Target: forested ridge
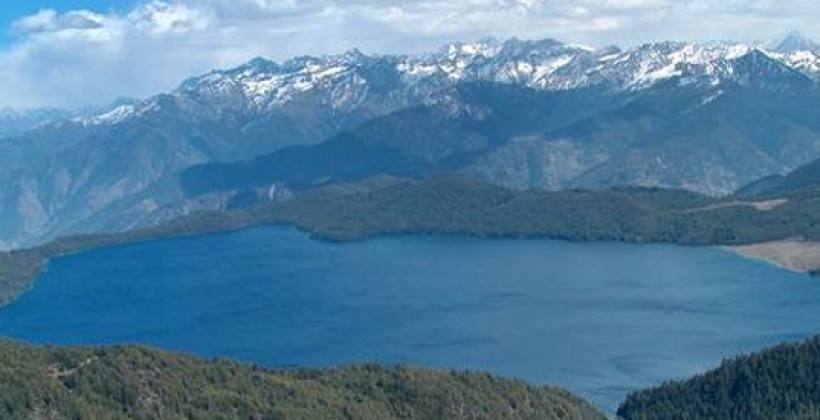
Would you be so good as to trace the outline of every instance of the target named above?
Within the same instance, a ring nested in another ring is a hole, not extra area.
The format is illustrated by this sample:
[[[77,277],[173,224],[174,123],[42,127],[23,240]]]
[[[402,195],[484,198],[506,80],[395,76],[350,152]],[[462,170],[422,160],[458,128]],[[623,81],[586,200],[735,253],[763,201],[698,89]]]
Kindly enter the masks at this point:
[[[603,416],[588,404],[562,390],[536,386],[479,373],[435,372],[403,367],[385,367],[370,365],[320,370],[267,370],[224,360],[207,360],[140,347],[60,348],[41,348],[0,341],[0,418],[7,420],[50,419],[58,420],[101,419],[111,420],[154,419],[306,419],[485,419],[604,420]]]
[[[796,344],[785,344],[754,354],[727,360],[717,369],[685,381],[671,382],[656,388],[630,394],[617,412],[625,420],[648,420],[671,419],[702,420],[813,420],[820,419],[820,338],[814,338],[805,342]]]
[[[620,241],[637,243],[658,242],[688,245],[728,245],[757,243],[800,236],[812,240],[820,239],[820,195],[791,196],[781,201],[742,201],[732,197],[714,198],[687,191],[652,188],[622,188],[603,190],[566,190],[562,191],[514,190],[455,177],[441,177],[419,182],[402,182],[365,188],[360,186],[334,186],[308,193],[270,209],[262,210],[278,220],[294,224],[322,238],[334,240],[351,240],[386,234],[457,234],[492,237],[518,237],[560,239],[576,241]]]

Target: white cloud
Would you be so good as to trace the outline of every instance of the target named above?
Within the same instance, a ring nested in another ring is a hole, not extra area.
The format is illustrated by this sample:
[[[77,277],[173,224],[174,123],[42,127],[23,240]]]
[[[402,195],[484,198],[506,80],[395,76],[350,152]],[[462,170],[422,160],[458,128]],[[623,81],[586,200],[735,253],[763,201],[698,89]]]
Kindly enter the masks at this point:
[[[44,9],[33,15],[22,18],[13,24],[14,28],[23,31],[32,32],[49,31],[53,30],[57,27],[58,17],[57,12],[51,9]]]
[[[429,50],[454,39],[474,39],[486,36],[530,38],[550,37],[595,45],[628,44],[657,39],[766,38],[769,34],[795,28],[814,36],[820,35],[820,2],[811,0],[570,0],[147,0],[122,13],[78,10],[61,13],[47,9],[18,20],[11,29],[18,36],[17,42],[0,52],[0,103],[21,107],[49,105],[68,106],[111,100],[118,96],[145,96],[170,89],[186,77],[213,69],[234,65],[259,54],[279,60],[295,55],[331,53],[353,48],[382,53]]]
[[[156,37],[168,35],[180,35],[195,31],[201,31],[211,26],[214,22],[214,16],[206,9],[191,8],[183,4],[172,4],[158,1],[154,1],[137,8],[128,14],[127,19],[136,31]]]
[[[18,32],[31,35],[40,34],[69,33],[73,34],[94,33],[103,28],[105,24],[105,16],[86,10],[78,10],[70,11],[64,14],[59,14],[55,11],[51,9],[44,9],[34,14],[23,18],[17,21],[13,25],[13,29]]]

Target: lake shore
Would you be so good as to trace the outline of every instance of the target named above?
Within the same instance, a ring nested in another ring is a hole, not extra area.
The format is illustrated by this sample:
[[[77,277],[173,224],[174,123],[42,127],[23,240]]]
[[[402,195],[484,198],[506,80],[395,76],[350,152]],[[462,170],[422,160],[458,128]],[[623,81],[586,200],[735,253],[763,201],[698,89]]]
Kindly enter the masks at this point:
[[[725,246],[724,249],[745,257],[761,260],[795,272],[804,273],[811,273],[817,271],[820,266],[820,242],[795,240],[782,240],[748,245],[730,246]]]
[[[128,232],[64,237],[34,248],[0,253],[0,307],[12,302],[30,286],[50,259],[93,249],[162,238],[224,232],[271,224],[289,225],[308,233],[315,239],[337,242],[347,242],[382,236],[411,234],[448,236],[461,235],[488,238],[518,238],[566,240],[576,242],[605,241],[632,243],[666,243],[695,246],[725,246],[742,255],[759,258],[796,271],[820,275],[820,247],[785,239],[798,237],[820,242],[820,201],[810,195],[756,202],[745,202],[712,198],[686,191],[654,188],[627,188],[603,190],[567,190],[563,191],[515,190],[456,177],[439,177],[420,181],[375,179],[352,184],[340,183],[315,188],[283,202],[256,204],[243,209],[195,213],[160,225]]]

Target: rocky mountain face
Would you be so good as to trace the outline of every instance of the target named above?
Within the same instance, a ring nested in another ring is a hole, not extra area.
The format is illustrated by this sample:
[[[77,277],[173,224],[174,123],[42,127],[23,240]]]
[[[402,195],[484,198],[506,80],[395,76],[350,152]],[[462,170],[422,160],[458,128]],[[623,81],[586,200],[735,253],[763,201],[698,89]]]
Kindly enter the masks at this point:
[[[820,53],[795,41],[770,50],[733,42],[700,44],[673,42],[648,44],[625,50],[613,47],[596,50],[553,40],[530,41],[512,40],[451,44],[434,53],[415,55],[367,55],[355,50],[334,56],[298,57],[279,64],[259,58],[233,69],[219,70],[186,81],[172,92],[94,113],[39,124],[0,143],[0,247],[20,246],[67,233],[124,229],[149,224],[196,210],[236,205],[249,197],[281,199],[298,189],[337,178],[357,178],[385,172],[418,177],[440,172],[460,172],[509,186],[548,188],[633,184],[683,187],[710,193],[725,193],[760,176],[783,173],[819,155],[815,79],[820,77]]]

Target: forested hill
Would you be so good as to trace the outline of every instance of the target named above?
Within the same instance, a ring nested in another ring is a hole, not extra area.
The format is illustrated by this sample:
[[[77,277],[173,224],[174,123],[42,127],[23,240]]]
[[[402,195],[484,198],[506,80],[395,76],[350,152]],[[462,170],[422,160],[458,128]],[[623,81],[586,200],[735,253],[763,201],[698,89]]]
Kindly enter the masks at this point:
[[[820,204],[814,195],[790,197],[786,199],[738,200],[731,198],[715,199],[687,191],[649,188],[627,188],[603,190],[567,190],[563,191],[515,190],[455,177],[440,177],[418,182],[396,182],[364,187],[360,184],[330,187],[303,195],[266,211],[278,220],[294,224],[322,238],[337,240],[351,240],[386,234],[458,234],[475,236],[544,238],[583,241],[661,242],[688,245],[727,245],[756,243],[798,237],[815,240],[820,239]]]
[[[209,361],[137,347],[86,348],[37,348],[0,341],[0,418],[5,420],[42,419],[64,420],[87,419],[125,420],[130,419],[306,419],[504,419],[605,420],[594,408],[564,391],[551,388],[530,386],[518,381],[495,378],[484,374],[442,373],[399,367],[364,366],[325,370],[269,371],[225,361]]]
[[[617,412],[625,420],[685,419],[690,420],[813,420],[820,419],[820,337],[800,344],[786,344],[753,355],[741,357],[726,362],[718,369],[686,381],[669,383],[658,388],[639,392],[630,395]]]

